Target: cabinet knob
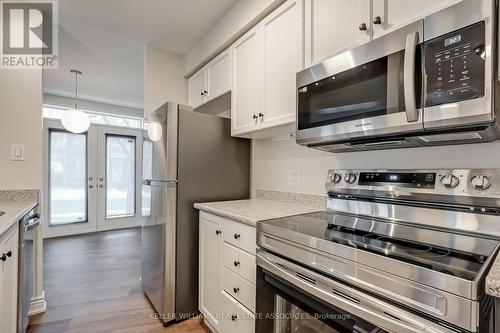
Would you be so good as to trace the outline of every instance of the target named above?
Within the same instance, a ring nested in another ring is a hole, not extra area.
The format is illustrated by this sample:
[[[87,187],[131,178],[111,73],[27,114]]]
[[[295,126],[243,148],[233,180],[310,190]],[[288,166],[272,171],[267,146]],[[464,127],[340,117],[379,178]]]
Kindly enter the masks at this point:
[[[263,118],[264,116],[264,114],[263,113],[259,113],[258,116],[259,118]]]
[[[220,235],[221,233],[221,231],[220,230],[216,230],[216,235]]]
[[[254,114],[253,117],[253,119],[258,119],[258,116]]]
[[[377,25],[382,23],[381,17],[380,16],[376,16],[373,21],[373,23]]]
[[[203,92],[205,95],[209,93],[207,92],[209,91],[205,90]]]
[[[238,293],[239,292],[239,288],[235,287],[236,288],[233,288],[234,293]]]
[[[237,317],[236,315],[232,315],[231,318],[232,321],[236,321]]]
[[[200,95],[203,96],[204,96],[204,92],[201,92]]]
[[[234,261],[234,266],[237,267],[241,264],[240,263],[239,261]]]
[[[11,256],[12,258],[12,251],[8,251],[6,254],[6,256],[10,258]]]
[[[240,234],[234,234],[234,239],[239,239],[240,238]]]
[[[7,260],[7,256],[4,254],[2,254],[2,256],[0,258],[1,261],[5,262]]]
[[[362,23],[361,25],[360,23],[359,30],[361,31],[365,31],[367,30],[367,26],[366,23]]]

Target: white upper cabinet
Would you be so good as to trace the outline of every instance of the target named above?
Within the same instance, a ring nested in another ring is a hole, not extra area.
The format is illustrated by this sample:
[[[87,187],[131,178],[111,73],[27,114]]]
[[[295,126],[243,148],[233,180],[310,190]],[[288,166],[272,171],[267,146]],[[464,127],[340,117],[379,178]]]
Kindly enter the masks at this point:
[[[188,82],[189,100],[189,104],[194,108],[198,107],[206,102],[205,92],[206,76],[206,70],[202,69],[189,78]]]
[[[263,62],[264,48],[262,27],[259,25],[247,33],[241,38],[231,47],[233,62],[232,75],[233,73],[232,82],[233,86],[232,93],[231,120],[232,118],[232,135],[236,135],[249,132],[254,131],[259,129],[259,114],[263,114],[262,102],[264,91],[264,75]]]
[[[263,21],[263,31],[265,43],[264,65],[265,71],[265,90],[264,107],[263,116],[259,119],[262,123],[262,128],[272,127],[295,122],[296,104],[295,94],[296,88],[296,73],[304,68],[304,45],[303,0],[296,1],[288,1]]]
[[[382,35],[422,18],[428,14],[438,11],[444,8],[448,7],[461,1],[462,0],[443,0],[439,1],[433,0],[421,0],[417,1],[411,0],[373,0],[373,12],[372,17],[374,38],[380,37]]]
[[[231,86],[230,81],[230,55],[229,50],[226,50],[211,61],[204,67],[188,79],[189,103],[191,107],[195,108],[229,91]]]
[[[305,22],[306,52],[306,64],[309,65],[320,62],[325,59],[337,53],[361,44],[370,40],[372,32],[372,26],[370,18],[371,10],[371,0],[305,0]]]
[[[207,94],[207,102],[229,91],[230,91],[230,55],[229,50],[227,50],[221,54],[211,61],[206,67],[206,78],[207,82],[206,86]]]

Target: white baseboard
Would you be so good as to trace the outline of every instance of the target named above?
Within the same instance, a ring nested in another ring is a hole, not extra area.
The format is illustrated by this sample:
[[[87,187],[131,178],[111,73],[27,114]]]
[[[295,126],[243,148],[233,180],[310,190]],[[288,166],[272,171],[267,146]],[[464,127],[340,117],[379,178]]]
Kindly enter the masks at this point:
[[[45,312],[47,304],[45,298],[45,293],[46,292],[42,291],[41,295],[36,297],[32,297],[30,306],[28,314],[28,316],[30,316],[41,313]]]

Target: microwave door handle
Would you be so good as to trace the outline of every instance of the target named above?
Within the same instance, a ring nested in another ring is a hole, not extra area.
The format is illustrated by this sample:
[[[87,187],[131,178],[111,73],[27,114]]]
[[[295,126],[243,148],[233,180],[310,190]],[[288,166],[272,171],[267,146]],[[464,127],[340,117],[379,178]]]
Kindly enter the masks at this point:
[[[408,34],[406,40],[404,60],[404,93],[407,122],[414,122],[418,120],[419,116],[418,111],[416,107],[415,86],[415,72],[416,52],[416,48],[418,41],[419,36],[417,31]]]

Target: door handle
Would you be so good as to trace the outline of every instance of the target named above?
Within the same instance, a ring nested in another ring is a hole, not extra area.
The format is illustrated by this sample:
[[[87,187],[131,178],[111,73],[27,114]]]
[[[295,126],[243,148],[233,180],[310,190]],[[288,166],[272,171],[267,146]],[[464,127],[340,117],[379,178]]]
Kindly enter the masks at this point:
[[[404,61],[404,94],[407,122],[416,122],[419,118],[419,113],[416,107],[415,84],[415,73],[416,51],[416,47],[418,42],[419,36],[418,32],[416,30],[415,32],[408,34],[406,39]]]

